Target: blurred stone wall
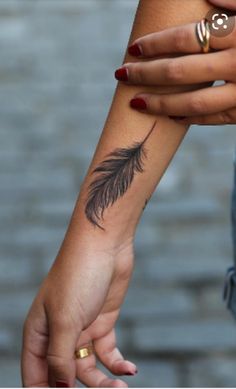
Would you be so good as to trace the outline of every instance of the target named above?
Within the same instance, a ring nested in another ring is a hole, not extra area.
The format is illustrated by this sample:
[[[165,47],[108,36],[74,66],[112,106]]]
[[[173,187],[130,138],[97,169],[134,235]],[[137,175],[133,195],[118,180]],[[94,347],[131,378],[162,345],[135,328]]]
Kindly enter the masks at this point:
[[[137,0],[0,0],[0,253],[0,386],[20,386],[19,363],[22,323],[40,282],[52,263],[65,232],[83,177],[92,156],[107,114],[116,83],[113,77],[113,70],[121,64],[136,6]],[[235,126],[221,127],[192,127],[147,207],[145,211],[136,236],[136,265],[130,288],[117,325],[118,343],[125,357],[137,363],[139,372],[136,377],[124,377],[130,386],[147,387],[211,386],[236,387],[236,325],[221,301],[224,274],[232,259],[229,206],[232,181]]]

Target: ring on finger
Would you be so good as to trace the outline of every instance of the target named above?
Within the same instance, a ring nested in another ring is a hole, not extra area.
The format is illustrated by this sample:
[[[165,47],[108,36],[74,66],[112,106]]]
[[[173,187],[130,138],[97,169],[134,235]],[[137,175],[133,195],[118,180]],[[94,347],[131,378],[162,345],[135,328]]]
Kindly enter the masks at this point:
[[[208,19],[203,18],[201,21],[196,24],[196,30],[195,30],[197,38],[201,47],[203,52],[206,53],[208,53],[210,48],[210,31],[209,22],[206,20]]]
[[[94,353],[93,344],[91,343],[87,344],[86,344],[76,349],[74,355],[76,359],[82,359],[89,356],[90,355]]]

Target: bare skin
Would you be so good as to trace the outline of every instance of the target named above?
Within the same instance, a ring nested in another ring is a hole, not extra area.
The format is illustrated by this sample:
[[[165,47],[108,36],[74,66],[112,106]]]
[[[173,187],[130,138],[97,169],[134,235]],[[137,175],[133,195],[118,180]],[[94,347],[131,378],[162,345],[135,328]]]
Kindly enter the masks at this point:
[[[142,89],[136,86],[129,86],[119,83],[100,139],[92,161],[85,178],[66,234],[52,268],[44,280],[26,318],[23,337],[22,360],[22,379],[24,387],[37,386],[67,386],[74,387],[76,378],[88,387],[128,387],[127,383],[119,377],[125,374],[135,374],[137,366],[131,361],[125,360],[117,344],[115,333],[115,324],[131,278],[134,264],[133,242],[136,228],[146,202],[151,196],[179,146],[187,131],[187,126],[179,124],[167,117],[158,115],[155,119],[150,115],[144,115],[130,109],[128,100]],[[92,209],[98,210],[98,222],[104,229],[100,228],[92,223],[86,212],[91,186],[95,179],[94,170],[105,161],[109,153],[113,153],[118,149],[131,147],[134,143],[143,141],[154,125],[153,131],[145,142],[146,157],[142,163],[143,171],[136,169],[127,187],[127,182],[113,203],[107,202],[103,191],[101,197],[105,205],[103,217],[101,217],[101,201],[96,207],[94,202]],[[210,7],[205,0],[182,0],[183,10],[179,14],[179,0],[169,0],[166,8],[166,0],[145,0],[140,2],[131,35],[130,42],[145,34],[185,23],[193,23],[205,15]],[[92,340],[96,354],[79,360],[74,359],[74,349]],[[118,377],[111,378],[95,366],[98,358],[110,372]],[[162,92],[186,89],[180,86],[176,87],[163,87]],[[133,60],[127,53],[124,61]],[[147,87],[145,92],[151,92],[155,88]],[[200,87],[194,84],[187,89]]]
[[[123,68],[127,69],[128,78],[127,85],[163,85],[190,85],[196,83],[202,83],[203,87],[197,90],[172,94],[142,93],[134,94],[134,98],[142,99],[145,103],[145,108],[139,111],[155,115],[162,114],[167,115],[185,124],[236,124],[236,23],[234,30],[224,37],[211,36],[210,41],[211,51],[207,54],[203,54],[195,33],[195,23],[180,26],[149,34],[135,40],[131,43],[138,45],[142,58],[150,60],[146,62],[124,63]],[[210,0],[216,6],[227,7],[232,10],[236,10],[236,1]],[[225,80],[225,84],[212,88],[211,84],[217,80]],[[167,58],[155,59],[159,55],[167,57],[171,54],[175,54],[176,58]],[[230,19],[235,18],[233,15]]]
[[[236,10],[236,4],[234,0],[209,0],[209,4],[210,2],[211,4],[216,6],[217,7],[222,7],[227,8],[232,10]]]

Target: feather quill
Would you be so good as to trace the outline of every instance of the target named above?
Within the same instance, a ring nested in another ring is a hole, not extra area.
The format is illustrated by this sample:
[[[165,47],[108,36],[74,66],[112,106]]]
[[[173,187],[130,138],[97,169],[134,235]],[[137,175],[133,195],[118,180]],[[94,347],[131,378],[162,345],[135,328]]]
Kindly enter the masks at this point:
[[[97,222],[102,219],[105,209],[114,204],[114,202],[126,192],[130,186],[134,178],[135,173],[144,171],[143,166],[143,161],[146,156],[146,151],[144,145],[152,132],[156,124],[156,121],[142,142],[137,142],[128,148],[118,148],[107,155],[105,160],[100,163],[93,171],[92,174],[100,173],[91,183],[89,186],[88,198],[85,209],[85,214],[91,223],[104,230],[104,228]]]

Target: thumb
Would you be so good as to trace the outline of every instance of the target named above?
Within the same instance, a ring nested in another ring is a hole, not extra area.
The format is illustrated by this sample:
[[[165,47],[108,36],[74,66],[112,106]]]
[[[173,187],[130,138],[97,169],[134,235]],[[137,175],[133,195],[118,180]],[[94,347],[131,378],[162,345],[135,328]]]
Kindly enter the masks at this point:
[[[64,319],[53,318],[49,324],[49,340],[47,356],[48,370],[48,379],[50,387],[75,387],[76,369],[76,361],[74,357],[74,353],[79,337],[81,330],[78,325],[75,328],[75,323],[71,324],[69,320],[62,318]]]

